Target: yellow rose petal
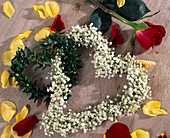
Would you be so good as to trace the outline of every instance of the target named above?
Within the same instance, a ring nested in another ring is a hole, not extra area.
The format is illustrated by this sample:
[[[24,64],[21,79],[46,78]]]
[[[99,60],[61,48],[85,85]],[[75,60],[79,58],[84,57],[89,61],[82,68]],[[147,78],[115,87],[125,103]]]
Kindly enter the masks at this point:
[[[6,1],[3,5],[3,10],[8,17],[11,18],[13,15],[15,11],[15,10],[9,1]]]
[[[152,113],[156,115],[159,115],[164,114],[164,115],[168,114],[165,110],[156,108],[154,109],[152,109]]]
[[[4,70],[1,76],[2,89],[3,88],[8,88],[10,84],[9,81],[9,77],[10,75],[8,71],[6,70]]]
[[[45,19],[49,17],[49,15],[46,10],[44,6],[45,5],[33,5],[34,10],[37,11],[38,11],[40,18]]]
[[[161,102],[159,101],[150,101],[144,105],[143,109],[143,113],[150,116],[156,116],[162,114],[169,114],[167,112],[162,109],[160,109],[161,107]]]
[[[16,89],[20,87],[16,85],[19,83],[17,82],[15,77],[13,77],[12,81],[14,86],[15,86]]]
[[[28,108],[25,106],[24,106],[20,113],[16,115],[16,121],[19,122],[26,118],[26,117],[28,114]]]
[[[117,5],[120,9],[123,5],[124,7],[125,1],[125,0],[117,0]]]
[[[150,67],[150,66],[155,65],[156,65],[156,63],[151,61],[143,60],[135,60],[141,62],[142,64],[143,69],[144,67],[143,71]]]
[[[11,51],[7,51],[3,53],[3,56],[2,61],[4,65],[12,66],[11,65],[11,61],[14,57],[15,56]]]
[[[161,102],[157,101],[150,101],[144,105],[143,109],[143,113],[150,116],[157,116],[157,115],[152,113],[152,110],[156,108],[160,109],[161,105]]]
[[[34,37],[36,41],[40,41],[45,38],[49,36],[51,32],[51,28],[50,27],[46,27],[42,29],[37,33],[36,34]]]
[[[53,1],[49,1],[45,2],[45,8],[48,14],[53,18],[58,15],[60,9],[59,8],[59,4],[58,6],[57,2]]]
[[[14,124],[11,129],[11,133],[14,138],[29,138],[32,133],[32,130],[31,130],[26,134],[22,136],[18,136],[16,131],[13,131],[13,128],[15,124]]]
[[[14,103],[9,101],[5,101],[0,104],[1,115],[4,120],[8,122],[11,120],[16,113],[16,107]]]
[[[10,46],[10,49],[13,54],[16,54],[16,50],[17,52],[19,47],[20,48],[24,50],[25,48],[25,46],[22,40],[21,39],[16,37],[17,38],[14,38]]]
[[[28,30],[27,31],[23,33],[18,35],[18,36],[14,38],[10,45],[10,49],[13,54],[15,55],[16,53],[17,50],[18,52],[18,48],[23,49],[24,51],[25,47],[25,46],[22,40],[24,38],[28,38],[29,36],[32,32],[33,31]]]
[[[131,133],[131,137],[134,138],[150,138],[150,134],[146,131],[144,131],[140,129],[137,130]]]
[[[10,125],[6,126],[1,136],[1,138],[10,138],[11,136],[11,129],[13,125]]]
[[[103,138],[107,138],[106,137],[105,133]]]
[[[18,35],[17,38],[23,39],[24,38],[28,38],[32,32],[33,31],[28,30],[23,33]]]

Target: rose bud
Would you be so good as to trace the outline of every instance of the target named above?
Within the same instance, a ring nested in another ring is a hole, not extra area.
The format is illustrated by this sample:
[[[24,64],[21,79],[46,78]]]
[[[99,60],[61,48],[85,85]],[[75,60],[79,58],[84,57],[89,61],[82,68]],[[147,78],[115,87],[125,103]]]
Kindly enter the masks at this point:
[[[143,24],[147,25],[148,27],[145,29],[140,29],[142,30],[138,29],[136,31],[136,37],[139,43],[143,48],[148,49],[151,47],[160,45],[162,41],[162,39],[165,35],[166,32],[164,27],[160,25],[155,25],[149,22],[144,22]]]
[[[65,25],[63,21],[61,19],[61,15],[58,15],[56,19],[54,21],[51,27],[51,31],[56,32],[56,31],[59,32],[65,29]]]

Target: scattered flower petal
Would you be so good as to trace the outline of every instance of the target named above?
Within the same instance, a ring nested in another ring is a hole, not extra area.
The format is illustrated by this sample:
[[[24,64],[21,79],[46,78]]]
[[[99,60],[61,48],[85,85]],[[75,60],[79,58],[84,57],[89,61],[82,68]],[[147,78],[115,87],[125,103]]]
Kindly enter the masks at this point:
[[[24,50],[25,48],[25,46],[22,40],[21,39],[16,37],[17,38],[14,38],[10,46],[11,53],[12,52],[15,56],[16,52],[17,50],[18,52],[18,48],[20,48]]]
[[[11,66],[11,61],[14,57],[15,56],[11,51],[7,51],[3,53],[3,56],[2,61],[4,65]]]
[[[9,87],[10,83],[9,82],[9,77],[10,75],[8,71],[6,70],[4,70],[1,76],[2,89],[3,87],[4,89]]]
[[[45,19],[46,19],[50,16],[49,15],[46,10],[44,6],[45,5],[33,5],[34,10],[37,11],[38,11],[40,18]]]
[[[31,116],[17,123],[13,126],[13,131],[16,131],[17,132],[17,136],[23,136],[29,132],[31,129],[32,131],[32,129],[38,122],[38,118],[34,115],[32,116]]]
[[[128,128],[127,125],[120,123],[114,123],[107,131],[105,134],[105,137],[108,138],[130,138],[130,133]]]
[[[165,110],[161,109],[153,109],[152,112],[153,114],[158,115],[164,114],[164,115],[168,114]]]
[[[16,115],[16,121],[19,122],[26,118],[26,117],[28,114],[28,108],[25,106],[24,106],[20,113]]]
[[[50,27],[46,27],[42,29],[37,33],[36,34],[34,37],[36,41],[42,41],[40,40],[44,39],[50,35],[51,32],[52,34],[51,29]]]
[[[144,131],[140,129],[136,130],[135,131],[131,133],[131,137],[134,138],[150,138],[150,134],[146,131]]]
[[[143,60],[135,60],[141,62],[142,63],[143,71],[150,67],[150,66],[155,65],[156,65],[156,63],[151,61]]]
[[[15,77],[13,77],[12,81],[14,86],[15,86],[16,89],[20,87],[16,85],[19,83],[17,82]]]
[[[124,39],[121,33],[118,29],[117,26],[112,26],[112,30],[111,37],[112,45],[115,46],[119,46],[123,44],[124,43]]]
[[[65,29],[65,25],[63,21],[61,19],[61,15],[58,15],[56,19],[54,21],[51,27],[51,31],[57,32],[55,31],[59,32]]]
[[[167,136],[163,133],[157,138],[167,138]]]
[[[125,0],[117,0],[117,5],[120,9],[123,5],[124,7],[125,1]]]
[[[13,131],[13,126],[16,124],[14,124],[11,129],[11,133],[14,138],[29,138],[31,136],[32,132],[32,130],[29,131],[29,132],[22,136],[18,136],[17,132],[15,131]]]
[[[28,38],[32,32],[33,31],[28,30],[23,33],[18,35],[17,38],[23,39],[24,38]]]
[[[9,1],[6,1],[3,5],[3,10],[8,17],[11,18],[13,15],[15,11],[15,10]]]
[[[45,2],[45,8],[48,14],[53,18],[58,15],[60,9],[59,8],[59,4],[58,6],[57,2],[53,1],[49,1]]]
[[[16,107],[14,103],[9,101],[5,101],[1,103],[0,106],[0,112],[3,119],[8,122],[11,120],[16,113]]]
[[[18,36],[14,38],[10,45],[10,49],[13,54],[15,55],[16,54],[16,50],[17,52],[19,47],[20,48],[24,50],[25,48],[25,46],[22,40],[20,39],[26,38],[30,37],[28,36],[33,32],[29,30],[27,30],[27,31],[23,33],[18,35]]]
[[[169,114],[167,112],[162,109],[160,109],[161,107],[161,102],[159,101],[150,101],[144,105],[143,109],[143,113],[150,116],[156,116],[162,114]]]
[[[11,136],[11,131],[12,125],[7,125],[9,126],[6,126],[1,136],[1,138],[10,138]]]

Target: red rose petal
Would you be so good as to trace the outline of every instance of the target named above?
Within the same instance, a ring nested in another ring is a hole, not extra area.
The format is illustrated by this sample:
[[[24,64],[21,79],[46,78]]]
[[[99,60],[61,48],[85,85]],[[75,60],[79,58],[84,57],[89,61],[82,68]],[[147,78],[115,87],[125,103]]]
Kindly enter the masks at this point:
[[[107,131],[105,134],[106,136],[106,138],[131,138],[129,130],[127,126],[127,125],[120,123],[114,123]]]
[[[112,26],[112,30],[111,37],[112,45],[115,46],[119,46],[123,44],[124,43],[124,39],[121,33],[118,29],[117,26]]]
[[[18,136],[22,136],[29,132],[38,122],[38,118],[34,115],[32,116],[31,116],[21,121],[14,125],[13,130],[14,131],[16,131],[18,135]]]
[[[156,25],[146,21],[143,22],[145,23],[150,27],[156,26]]]
[[[65,25],[63,21],[61,19],[61,15],[58,15],[56,19],[54,21],[51,27],[51,30],[55,32],[57,32],[55,31],[59,32],[65,29]]]
[[[162,133],[158,138],[168,138],[164,133],[162,137]]]
[[[169,138],[164,134],[163,138]]]
[[[139,43],[143,48],[148,49],[151,47],[151,42],[149,38],[144,34],[140,31],[136,31],[136,37]]]

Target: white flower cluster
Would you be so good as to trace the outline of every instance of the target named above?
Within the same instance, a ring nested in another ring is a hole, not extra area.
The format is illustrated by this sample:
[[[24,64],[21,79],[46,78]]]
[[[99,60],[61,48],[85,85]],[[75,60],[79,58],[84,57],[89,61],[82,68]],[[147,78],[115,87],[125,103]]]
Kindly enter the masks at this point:
[[[95,130],[97,126],[102,124],[103,121],[107,120],[116,121],[118,116],[121,116],[126,114],[128,115],[134,112],[140,108],[141,101],[146,98],[150,98],[151,94],[150,88],[147,84],[148,76],[143,70],[141,63],[134,60],[134,57],[131,57],[129,53],[124,57],[120,55],[116,56],[114,54],[114,49],[108,47],[111,43],[105,38],[102,36],[101,32],[97,32],[97,28],[93,27],[92,24],[89,27],[85,26],[78,26],[72,27],[72,30],[65,35],[70,38],[71,38],[80,46],[90,47],[93,46],[95,51],[94,56],[93,54],[94,59],[92,62],[96,70],[95,74],[97,78],[98,77],[109,78],[113,77],[118,74],[121,78],[122,74],[127,74],[128,86],[124,85],[123,95],[117,95],[117,98],[113,99],[109,99],[109,96],[107,96],[108,100],[104,101],[100,104],[93,107],[89,106],[86,111],[84,111],[77,113],[74,112],[70,109],[68,112],[64,113],[62,109],[66,107],[67,99],[67,95],[71,94],[70,87],[72,87],[68,83],[69,79],[66,75],[62,73],[62,64],[60,56],[63,53],[59,52],[56,56],[55,60],[52,60],[52,67],[53,73],[51,73],[52,77],[52,86],[47,89],[48,91],[52,91],[55,93],[51,95],[51,101],[47,113],[43,114],[43,120],[40,127],[44,129],[45,134],[50,136],[56,132],[61,134],[63,136],[67,136],[68,134],[78,132],[79,129],[83,129],[84,133],[91,130]]]
[[[89,26],[88,28],[87,25],[79,27],[81,26],[78,25],[74,27],[73,26],[70,32],[66,34],[67,37],[72,38],[73,38],[75,42],[77,42],[79,47],[82,46],[87,47],[85,48],[92,47],[96,47],[101,46],[103,45],[107,47],[113,43],[109,42],[108,41],[108,40],[103,37],[101,31],[97,32],[97,28],[93,26],[92,22]]]
[[[67,83],[69,82],[67,81],[70,81],[70,78],[65,75],[62,70],[65,69],[62,66],[61,57],[61,53],[63,56],[63,53],[62,52],[58,50],[57,54],[56,55],[54,61],[52,58],[52,72],[49,74],[51,75],[50,80],[52,81],[51,83],[51,87],[47,88],[47,92],[52,91],[50,92],[54,92],[55,93],[50,95],[51,99],[50,104],[48,110],[53,110],[54,107],[60,107],[58,106],[65,107],[66,107],[65,103],[67,103],[64,101],[67,101],[67,97],[70,93],[71,95],[71,91],[70,89],[72,85]]]

